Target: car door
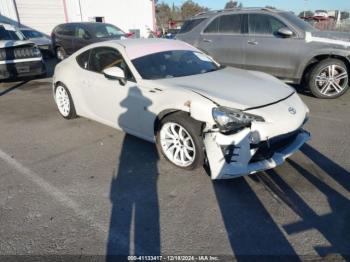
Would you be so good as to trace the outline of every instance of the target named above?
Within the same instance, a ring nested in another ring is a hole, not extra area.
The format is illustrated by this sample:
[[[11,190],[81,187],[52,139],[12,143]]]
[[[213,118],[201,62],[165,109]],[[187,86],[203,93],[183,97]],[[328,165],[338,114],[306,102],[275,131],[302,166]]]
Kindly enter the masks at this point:
[[[243,14],[230,14],[228,15],[221,15],[213,19],[201,34],[198,46],[201,50],[205,52],[211,56],[220,63],[224,65],[239,67],[243,67],[244,57],[244,43],[242,39]]]
[[[91,36],[84,26],[77,24],[75,28],[75,34],[73,39],[74,51],[76,51],[90,44],[91,42]]]
[[[297,57],[298,50],[301,46],[301,42],[295,33],[292,37],[286,38],[278,34],[278,30],[284,27],[289,27],[275,16],[268,14],[252,13],[248,15],[248,33],[245,38],[245,68],[247,69],[265,72],[273,75],[282,79],[292,79],[296,72],[298,60]]]
[[[88,64],[86,70],[82,70],[80,75],[81,83],[81,95],[83,102],[89,113],[88,117],[105,124],[122,129],[127,132],[132,134],[139,135],[140,131],[140,118],[146,106],[146,100],[137,84],[124,59],[120,52],[116,49],[111,47],[98,47],[91,49]],[[117,66],[123,69],[126,75],[127,83],[122,83],[121,81],[108,79],[103,73],[103,70],[112,66]]]
[[[64,24],[61,31],[61,37],[60,35],[61,41],[61,45],[67,54],[70,55],[75,51],[74,49],[73,40],[75,32],[75,25],[73,24]]]

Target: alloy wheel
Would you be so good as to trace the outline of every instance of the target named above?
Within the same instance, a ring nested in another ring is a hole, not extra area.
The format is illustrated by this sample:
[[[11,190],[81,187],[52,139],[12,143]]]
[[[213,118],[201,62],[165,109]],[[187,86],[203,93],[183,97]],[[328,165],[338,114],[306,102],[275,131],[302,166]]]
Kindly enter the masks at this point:
[[[348,84],[348,73],[346,69],[338,65],[330,65],[326,67],[325,67],[320,70],[318,75],[316,76],[315,83],[321,94],[327,96],[333,96],[339,94],[345,90]]]
[[[56,88],[55,97],[56,103],[61,114],[65,117],[66,117],[69,115],[70,111],[70,99],[68,94],[66,90],[63,86],[59,86]]]
[[[186,129],[180,125],[176,123],[172,122],[168,122],[163,125],[160,131],[160,141],[161,147],[163,152],[170,161],[176,165],[182,167],[187,167],[191,165],[194,161],[196,156],[196,151],[195,144],[192,137]]]

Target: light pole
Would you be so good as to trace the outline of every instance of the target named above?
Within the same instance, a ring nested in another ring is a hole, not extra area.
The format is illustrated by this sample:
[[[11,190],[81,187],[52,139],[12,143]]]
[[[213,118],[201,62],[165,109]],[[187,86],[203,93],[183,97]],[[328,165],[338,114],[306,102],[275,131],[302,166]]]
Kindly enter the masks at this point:
[[[78,1],[79,5],[79,9],[80,13],[81,22],[83,22],[83,18],[81,4],[81,0]]]

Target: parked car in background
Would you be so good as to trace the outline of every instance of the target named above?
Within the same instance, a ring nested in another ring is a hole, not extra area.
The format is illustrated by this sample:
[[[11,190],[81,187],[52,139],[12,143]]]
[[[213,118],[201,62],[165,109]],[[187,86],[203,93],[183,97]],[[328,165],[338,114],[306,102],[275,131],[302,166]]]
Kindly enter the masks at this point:
[[[104,41],[114,39],[121,39],[126,38],[131,35],[126,33],[117,27],[113,25],[105,23],[95,22],[86,22],[82,23],[68,23],[59,25],[55,27],[51,34],[52,44],[55,53],[58,60],[62,60],[72,54],[76,51],[92,43]]]
[[[329,17],[328,12],[325,10],[316,10],[314,16],[315,18],[326,19]]]
[[[42,55],[39,49],[33,42],[26,40],[23,34],[15,26],[8,24],[0,24],[0,80],[4,80],[15,79],[23,77],[41,77],[46,74],[46,70]]]
[[[309,139],[310,135],[302,129],[308,118],[309,110],[292,88],[272,76],[259,72],[223,67],[196,48],[181,41],[160,39],[138,39],[123,41],[110,41],[91,45],[82,49],[56,66],[53,81],[53,93],[60,114],[67,119],[74,119],[77,115],[89,118],[152,142],[156,142],[161,153],[173,164],[178,167],[191,170],[202,166],[204,162],[209,163],[212,179],[223,179],[234,178],[279,166]]]
[[[27,28],[20,28],[20,30],[27,40],[29,40],[35,43],[39,48],[43,55],[48,57],[53,55],[52,44],[50,37],[47,36],[42,33],[37,31],[33,29]]]
[[[262,71],[273,75],[286,82],[298,84],[302,83],[311,91],[314,96],[321,98],[335,98],[344,94],[349,88],[350,50],[350,38],[349,34],[337,32],[325,32],[319,31],[306,22],[289,12],[267,9],[247,8],[222,11],[215,11],[201,14],[186,21],[176,38],[187,42],[204,51],[223,64],[248,69]]]
[[[176,37],[176,36],[180,30],[181,29],[168,29],[166,33],[164,34],[164,38],[171,39],[175,39]]]

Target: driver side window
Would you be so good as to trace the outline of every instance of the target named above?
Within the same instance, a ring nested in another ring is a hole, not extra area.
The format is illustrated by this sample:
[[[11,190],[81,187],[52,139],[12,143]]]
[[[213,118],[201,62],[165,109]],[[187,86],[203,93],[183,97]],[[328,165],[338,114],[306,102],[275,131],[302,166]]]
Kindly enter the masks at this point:
[[[126,77],[128,81],[132,81],[136,82],[124,59],[120,53],[115,49],[110,47],[98,47],[91,50],[91,52],[89,62],[89,70],[97,73],[101,73],[102,74],[105,69],[116,66],[117,67],[119,67],[124,70]]]
[[[75,37],[79,38],[80,39],[88,39],[90,36],[88,32],[83,28],[79,26],[77,26],[75,32]]]
[[[249,34],[252,35],[276,36],[278,34],[278,30],[284,27],[286,27],[286,25],[279,20],[274,17],[270,15],[262,14],[249,14]]]

